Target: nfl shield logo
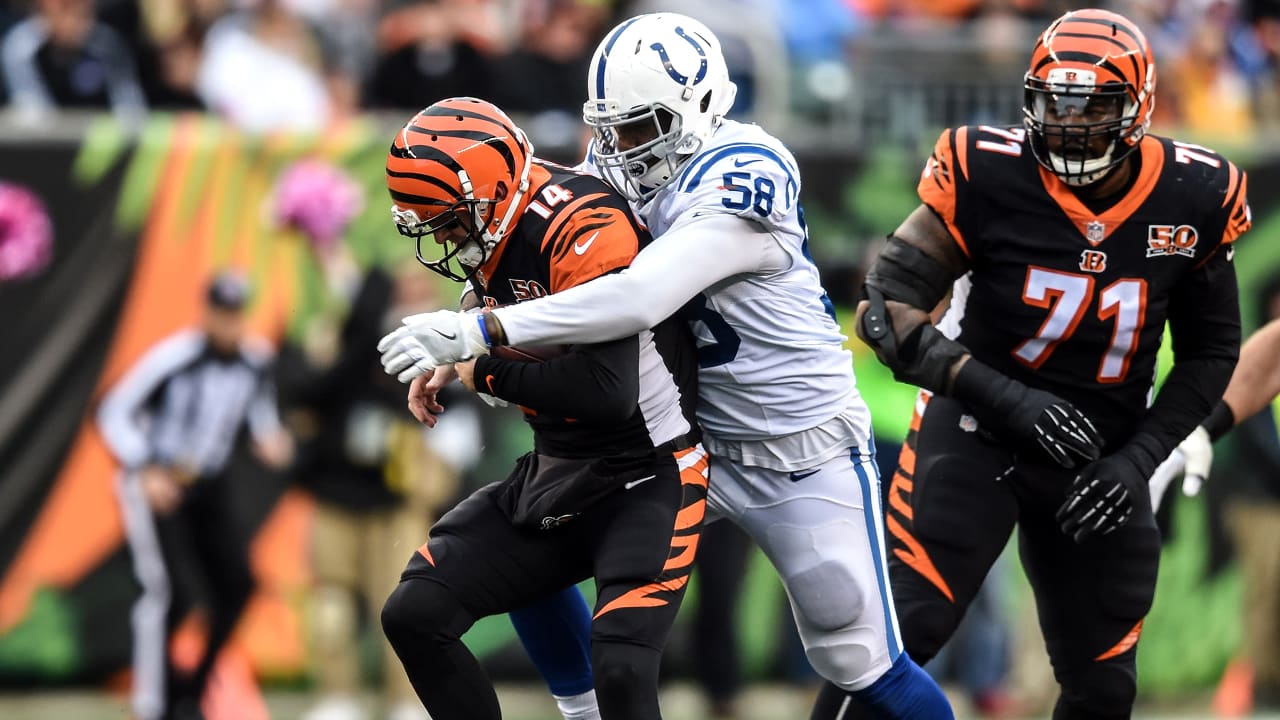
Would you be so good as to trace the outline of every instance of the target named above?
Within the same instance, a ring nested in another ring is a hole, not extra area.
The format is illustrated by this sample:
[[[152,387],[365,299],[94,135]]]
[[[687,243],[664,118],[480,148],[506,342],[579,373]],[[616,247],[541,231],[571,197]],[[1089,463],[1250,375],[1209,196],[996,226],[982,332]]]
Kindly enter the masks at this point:
[[[1088,223],[1086,227],[1086,236],[1087,240],[1094,244],[1101,242],[1105,236],[1105,224],[1095,220]]]

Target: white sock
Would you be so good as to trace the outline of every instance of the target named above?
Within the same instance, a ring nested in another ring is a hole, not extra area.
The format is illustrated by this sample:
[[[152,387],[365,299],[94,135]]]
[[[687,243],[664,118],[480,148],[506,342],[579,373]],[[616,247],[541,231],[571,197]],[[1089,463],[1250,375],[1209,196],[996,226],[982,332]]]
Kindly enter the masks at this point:
[[[597,704],[595,691],[593,689],[584,693],[571,696],[553,696],[560,712],[566,720],[601,720],[600,712]]]

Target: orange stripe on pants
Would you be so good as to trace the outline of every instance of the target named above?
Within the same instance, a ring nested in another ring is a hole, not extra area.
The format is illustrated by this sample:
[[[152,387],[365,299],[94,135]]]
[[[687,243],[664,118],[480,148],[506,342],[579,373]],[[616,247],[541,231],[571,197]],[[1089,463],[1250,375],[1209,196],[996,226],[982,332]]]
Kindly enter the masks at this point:
[[[630,590],[606,604],[594,615],[594,620],[616,609],[652,607],[668,604],[669,600],[655,595],[664,592],[678,592],[688,583],[689,570],[695,558],[705,512],[709,462],[706,452],[700,444],[673,454],[680,469],[680,480],[683,490],[682,506],[674,520],[669,554],[661,575],[655,581]],[[672,570],[683,573],[674,577],[669,576]],[[690,463],[689,457],[695,453],[699,455]]]

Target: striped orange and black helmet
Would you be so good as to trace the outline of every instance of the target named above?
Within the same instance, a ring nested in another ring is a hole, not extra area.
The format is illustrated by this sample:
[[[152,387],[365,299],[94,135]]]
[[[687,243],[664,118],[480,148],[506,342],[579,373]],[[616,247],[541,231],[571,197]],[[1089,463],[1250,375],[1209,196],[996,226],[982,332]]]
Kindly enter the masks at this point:
[[[396,135],[389,150],[386,165],[387,186],[394,204],[391,211],[400,234],[416,239],[418,260],[434,271],[455,280],[466,280],[481,266],[514,225],[525,206],[534,151],[523,132],[495,105],[475,98],[461,97],[439,101],[413,116]],[[424,249],[431,251],[432,259],[424,256]]]
[[[1066,13],[1051,24],[1038,38],[1025,79],[1024,122],[1029,132],[1032,150],[1041,164],[1071,185],[1086,185],[1098,181],[1134,151],[1148,129],[1154,104],[1155,66],[1149,46],[1140,29],[1123,16],[1101,9],[1084,9]]]

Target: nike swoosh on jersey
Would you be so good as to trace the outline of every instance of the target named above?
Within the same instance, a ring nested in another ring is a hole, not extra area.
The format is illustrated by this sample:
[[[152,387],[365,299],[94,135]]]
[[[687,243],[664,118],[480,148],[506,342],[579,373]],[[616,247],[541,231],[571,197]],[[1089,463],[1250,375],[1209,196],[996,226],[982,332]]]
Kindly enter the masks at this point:
[[[814,469],[814,470],[794,472],[790,473],[790,480],[793,482],[798,482],[802,480],[818,473],[821,469]]]
[[[594,242],[600,231],[596,231],[585,243],[579,243],[575,242],[574,246],[574,250],[577,255],[583,255]]]
[[[629,490],[640,484],[645,482],[656,477],[656,475],[651,475],[646,477],[631,481],[624,484],[624,489]]]
[[[734,166],[739,168],[757,162],[761,161],[760,157],[747,160],[734,160]]]

